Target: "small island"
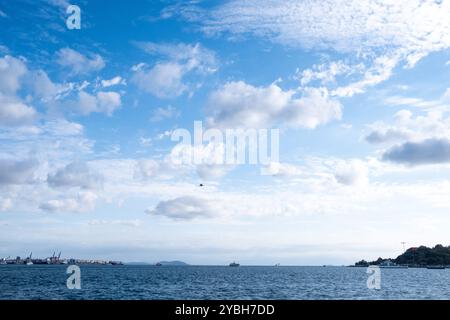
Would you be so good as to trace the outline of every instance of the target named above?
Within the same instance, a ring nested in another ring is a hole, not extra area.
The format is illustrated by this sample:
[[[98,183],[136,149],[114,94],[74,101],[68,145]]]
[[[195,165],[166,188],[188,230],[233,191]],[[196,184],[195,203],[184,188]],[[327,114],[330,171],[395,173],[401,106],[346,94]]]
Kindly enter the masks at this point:
[[[379,257],[376,261],[369,261],[363,260],[356,262],[354,266],[365,267],[372,265],[386,265],[386,263],[392,263],[399,266],[407,266],[412,268],[441,267],[450,267],[450,246],[446,247],[440,244],[439,244],[432,248],[424,246],[408,248],[405,252],[394,259],[386,259]]]
[[[188,266],[190,265],[182,261],[159,261],[161,262],[158,262],[154,265],[161,266]]]

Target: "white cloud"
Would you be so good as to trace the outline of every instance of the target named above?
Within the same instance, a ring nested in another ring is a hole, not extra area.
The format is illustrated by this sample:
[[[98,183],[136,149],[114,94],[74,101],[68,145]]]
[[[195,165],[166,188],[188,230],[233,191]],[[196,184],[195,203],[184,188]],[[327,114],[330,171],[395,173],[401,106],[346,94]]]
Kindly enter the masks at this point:
[[[95,173],[90,169],[86,163],[80,162],[72,162],[64,167],[59,169],[54,173],[48,175],[47,181],[49,186],[55,188],[71,188],[78,187],[84,189],[96,189],[101,188],[103,182],[103,178],[100,174]]]
[[[7,55],[0,59],[0,93],[7,95],[14,95],[20,87],[20,82],[23,77],[28,71],[28,70],[25,64],[22,60]]]
[[[200,145],[178,144],[171,150],[170,154],[166,157],[166,161],[173,164],[186,170],[194,170],[201,179],[208,180],[216,180],[226,175],[230,171],[236,166],[226,163],[225,144],[221,142],[208,142],[210,143]]]
[[[326,64],[314,65],[310,68],[297,72],[296,78],[300,79],[300,84],[303,86],[307,85],[311,82],[316,81],[320,81],[321,84],[324,85],[331,83],[335,83],[338,76],[351,74],[355,72],[363,67],[362,65],[354,66],[349,65],[342,61],[333,61]]]
[[[153,68],[140,70],[134,74],[132,80],[139,88],[152,94],[159,98],[172,98],[180,95],[187,90],[187,86],[182,81],[185,71],[183,66],[177,63],[169,62],[163,63],[156,64]]]
[[[403,53],[408,65],[413,65],[417,60],[431,52],[444,49],[450,47],[450,23],[447,15],[450,10],[450,3],[443,1],[429,1],[411,0],[399,1],[391,0],[382,2],[374,0],[362,1],[354,0],[348,1],[318,0],[299,2],[294,0],[281,2],[269,0],[252,0],[240,1],[234,0],[218,6],[209,11],[204,11],[200,16],[190,16],[186,18],[196,20],[202,24],[202,29],[208,33],[252,34],[291,46],[321,49],[331,48],[341,52],[359,52],[363,51],[394,48],[399,50]]]
[[[66,197],[59,199],[55,199],[49,200],[41,204],[39,207],[41,210],[49,212],[59,212],[66,213],[73,212],[75,213],[86,212],[94,210],[97,198],[97,195],[91,192],[79,192],[76,197]]]
[[[203,218],[212,216],[214,212],[212,205],[210,204],[208,200],[196,197],[188,196],[184,196],[186,197],[181,197],[170,200],[164,201],[159,202],[156,207],[147,209],[146,212],[147,214],[164,216],[170,218],[178,220],[190,220],[196,218]]]
[[[180,111],[178,110],[174,107],[169,105],[165,108],[160,107],[154,110],[150,118],[150,121],[154,122],[163,121],[161,120],[177,117],[180,115]]]
[[[139,138],[139,144],[143,147],[148,147],[152,145],[152,138],[149,138],[142,136],[140,137]]]
[[[60,65],[64,67],[69,69],[71,75],[80,75],[85,74],[103,69],[105,65],[103,58],[97,54],[93,54],[88,57],[75,50],[66,47],[59,50],[56,54],[57,59],[56,62]]]
[[[334,175],[336,179],[336,181],[344,185],[368,185],[368,169],[367,164],[360,160],[350,160],[350,161],[338,163],[336,167]]]
[[[37,117],[38,114],[33,107],[27,105],[16,98],[4,96],[0,93],[0,125],[7,126],[17,126],[29,124],[33,122]]]
[[[138,180],[147,181],[156,179],[161,180],[165,180],[172,179],[177,180],[195,173],[202,179],[211,181],[221,178],[234,168],[234,166],[225,164],[225,153],[224,144],[214,143],[210,143],[196,146],[192,146],[187,144],[177,144],[171,150],[163,159],[137,159],[134,174],[134,178]]]
[[[54,120],[50,120],[46,122],[43,126],[43,130],[49,135],[61,137],[76,136],[82,135],[84,130],[83,126],[80,124],[75,122],[71,122],[65,119],[56,119]]]
[[[136,42],[136,45],[149,54],[166,57],[170,60],[179,62],[185,66],[187,70],[194,70],[207,73],[215,72],[217,67],[217,60],[214,52],[205,48],[198,43],[194,44],[176,43],[178,44],[162,43],[162,44],[151,42]]]
[[[139,88],[152,94],[159,98],[173,98],[178,96],[189,90],[191,86],[185,82],[185,77],[190,74],[202,74],[214,72],[216,69],[216,60],[213,52],[204,48],[199,44],[192,45],[180,43],[178,44],[158,44],[150,42],[137,42],[137,46],[141,48],[149,54],[163,56],[167,60],[158,62],[153,67],[149,68],[146,64],[142,63],[132,68],[135,73],[131,79]]]
[[[150,179],[172,179],[177,173],[181,168],[177,166],[175,166],[170,162],[162,160],[146,159],[139,159],[136,163],[134,178],[146,181]]]
[[[120,76],[116,76],[111,79],[107,80],[101,80],[101,83],[102,87],[107,87],[119,85],[125,85],[126,83],[125,79],[124,79]]]
[[[446,111],[450,110],[450,89],[447,89],[438,99],[430,100],[420,99],[422,98],[400,96],[400,95],[391,96],[385,99],[385,102],[390,105],[399,106],[403,106],[414,107],[425,110]]]
[[[450,138],[450,118],[444,118],[440,112],[431,111],[422,116],[418,116],[414,117],[410,110],[401,110],[394,115],[394,120],[392,124],[387,124],[383,122],[376,122],[370,125],[369,124],[370,131],[365,136],[366,141],[373,144],[391,144],[408,141],[413,142],[417,142],[431,138]]]
[[[110,115],[121,105],[121,97],[119,93],[110,91],[108,92],[98,92],[97,94],[98,106],[98,112],[102,112],[107,114]]]
[[[70,4],[71,3],[67,0],[47,0],[50,4],[58,7],[64,10],[65,11]]]
[[[38,161],[34,159],[18,160],[11,159],[5,158],[0,158],[0,185],[15,185],[32,183],[36,180],[35,173],[39,165]]]
[[[304,168],[300,167],[301,166],[286,163],[272,162],[271,162],[266,166],[261,169],[261,174],[264,175],[269,175],[279,177],[291,177],[300,176],[304,174]]]
[[[441,112],[437,111],[431,111],[419,116],[414,116],[412,112],[408,110],[401,110],[395,114],[393,124],[387,124],[383,122],[379,122],[369,125],[370,131],[365,136],[366,141],[373,144],[383,144],[389,147],[384,150],[379,150],[382,160],[411,166],[427,164],[442,164],[450,162],[450,118],[445,118]]]
[[[220,4],[207,10],[202,8],[202,4],[190,4],[172,6],[164,10],[164,15],[178,14],[192,22],[198,23],[201,30],[210,35],[224,34],[232,39],[242,39],[249,35],[259,37],[291,47],[318,50],[329,50],[355,57],[359,62],[355,64],[349,64],[345,61],[337,61],[324,65],[317,65],[299,74],[302,86],[316,79],[324,85],[333,85],[337,76],[347,76],[355,73],[361,75],[361,79],[355,79],[345,85],[340,85],[329,92],[331,96],[348,97],[362,93],[369,87],[376,85],[390,78],[398,65],[409,69],[430,53],[444,50],[450,47],[450,23],[447,16],[450,11],[450,3],[441,1],[406,0],[402,1],[391,0],[387,1],[368,0],[364,1],[353,0],[344,2],[333,0],[316,0],[299,2],[295,0],[282,1],[264,0],[233,0],[224,4]]]
[[[31,86],[34,94],[38,97],[40,97],[46,100],[53,98],[64,92],[69,90],[71,88],[66,87],[62,85],[53,83],[45,71],[41,70],[36,71],[31,73],[29,79],[27,79]]]
[[[383,160],[412,166],[416,165],[437,164],[450,163],[450,139],[439,139],[433,138],[431,139],[427,139],[420,142],[406,142],[400,145],[394,146],[383,153],[382,158]]]
[[[305,183],[320,184],[331,186],[338,184],[353,186],[356,185],[362,186],[368,184],[369,164],[365,161],[357,159],[337,159],[333,158],[327,159],[322,159],[318,158],[301,165],[297,164],[273,162],[261,169],[261,174],[283,179],[293,179],[299,182]]]
[[[341,118],[342,106],[338,101],[331,98],[325,88],[305,88],[300,98],[295,97],[296,91],[283,91],[277,84],[272,84],[266,87],[255,87],[240,80],[239,82],[228,82],[210,95],[207,111],[209,116],[208,120],[210,125],[225,128],[243,127],[250,128],[265,128],[277,125],[294,127],[311,128]]]
[[[71,109],[77,113],[84,115],[88,115],[95,112],[100,113],[104,113],[111,116],[113,112],[121,106],[121,96],[119,93],[112,91],[101,91],[94,95],[88,93],[84,91],[80,91],[76,100],[63,103]]]
[[[399,59],[399,54],[395,53],[391,55],[383,55],[375,58],[370,67],[364,69],[362,79],[355,81],[343,86],[340,86],[332,90],[332,95],[340,97],[350,97],[356,94],[361,94],[368,88],[376,85],[389,79],[392,75],[394,68],[398,65]]]
[[[399,128],[380,128],[372,131],[367,135],[365,136],[365,140],[370,143],[373,144],[389,143],[407,140],[413,137],[414,133],[410,131]]]

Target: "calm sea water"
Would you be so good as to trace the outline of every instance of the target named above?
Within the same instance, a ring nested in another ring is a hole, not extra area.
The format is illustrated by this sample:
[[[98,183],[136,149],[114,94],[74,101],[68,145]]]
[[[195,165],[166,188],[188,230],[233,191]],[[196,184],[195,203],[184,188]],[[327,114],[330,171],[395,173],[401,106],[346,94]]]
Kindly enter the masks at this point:
[[[366,285],[367,279],[366,268],[330,267],[250,267],[241,266],[237,268],[206,266],[172,267],[136,266],[81,266],[81,290],[69,290],[66,286],[67,275],[66,270],[67,266],[59,265],[20,266],[10,265],[0,265],[0,299],[450,299],[450,269],[439,270],[417,269],[382,269],[381,280],[381,290],[369,290]]]

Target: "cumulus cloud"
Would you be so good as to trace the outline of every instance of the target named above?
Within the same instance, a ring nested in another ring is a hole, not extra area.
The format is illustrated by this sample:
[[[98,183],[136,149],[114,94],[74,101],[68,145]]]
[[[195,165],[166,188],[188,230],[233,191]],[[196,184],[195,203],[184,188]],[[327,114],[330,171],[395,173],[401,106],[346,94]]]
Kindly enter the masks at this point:
[[[147,209],[146,212],[147,214],[164,216],[170,218],[177,220],[190,220],[196,218],[204,218],[211,217],[214,213],[211,205],[208,200],[196,197],[190,196],[185,196],[183,197],[179,197],[171,200],[163,201],[159,202],[156,207]]]
[[[70,109],[77,113],[84,115],[88,115],[92,113],[104,113],[108,115],[112,115],[114,111],[120,107],[122,103],[121,100],[121,96],[119,93],[112,91],[101,91],[94,95],[88,93],[84,91],[80,91],[78,94],[77,99],[65,103]]]
[[[68,88],[63,86],[59,84],[55,84],[48,76],[46,72],[42,70],[36,70],[38,71],[31,72],[30,76],[28,80],[32,88],[33,92],[36,96],[46,100],[57,96],[65,91],[68,91]]]
[[[36,110],[32,107],[28,105],[14,97],[3,96],[0,92],[0,125],[7,126],[17,126],[30,124],[36,119],[38,114]]]
[[[214,72],[215,70],[216,61],[214,53],[198,44],[193,45],[181,43],[177,44],[160,44],[149,42],[137,42],[136,45],[148,53],[154,55],[163,56],[165,60],[157,62],[154,66],[150,67],[146,64],[142,63],[132,68],[135,73],[131,79],[139,88],[152,94],[159,98],[173,98],[178,96],[189,90],[190,85],[185,82],[185,77],[190,74],[202,74]]]
[[[370,130],[364,137],[366,141],[372,144],[391,144],[409,141],[410,142],[418,142],[432,138],[450,138],[450,118],[444,118],[442,114],[443,113],[431,111],[423,115],[414,116],[412,112],[408,110],[401,110],[394,115],[393,124],[387,124],[383,122],[377,122],[369,125]]]
[[[78,187],[84,189],[97,189],[101,187],[103,182],[103,178],[100,174],[95,173],[90,169],[86,163],[78,162],[73,162],[60,169],[54,173],[48,175],[47,181],[49,186],[53,188],[67,188]]]
[[[36,180],[34,175],[39,165],[37,161],[33,159],[21,160],[8,159],[4,158],[5,159],[0,159],[0,185],[25,184],[30,183]]]
[[[450,163],[450,140],[446,139],[440,139],[432,138],[434,139],[429,139],[419,142],[407,142],[397,146],[392,147],[383,154],[382,159],[387,161],[414,166],[415,165]]]
[[[16,94],[21,87],[23,79],[28,72],[29,72],[25,64],[22,60],[7,55],[7,56],[0,58],[0,125],[5,126],[18,126],[30,124],[36,119],[37,113],[34,108],[21,100]]]
[[[387,143],[406,140],[411,137],[411,132],[405,130],[399,129],[390,128],[386,129],[382,129],[374,130],[368,134],[365,138],[366,141],[372,144],[376,144]]]
[[[169,63],[160,63],[149,69],[140,70],[135,73],[132,80],[139,88],[152,94],[159,98],[177,97],[187,90],[187,86],[182,82],[182,78],[185,72],[183,66],[177,63],[167,62]]]
[[[341,118],[342,112],[342,105],[338,101],[331,98],[325,88],[305,88],[302,96],[297,99],[293,90],[283,91],[277,84],[272,84],[266,87],[256,87],[241,81],[236,82],[228,82],[210,95],[207,109],[209,123],[212,127],[231,128],[237,127],[256,128],[265,128],[277,125],[286,125],[291,127],[314,128],[322,124]]]
[[[28,71],[28,70],[25,64],[22,60],[7,55],[0,59],[0,92],[6,95],[11,95],[15,94],[20,87],[20,83],[21,79]]]
[[[105,65],[103,58],[97,54],[92,54],[88,57],[75,50],[66,47],[61,49],[57,51],[56,56],[56,62],[63,67],[69,69],[71,75],[80,75],[85,74],[103,69]]]
[[[337,182],[344,185],[366,185],[368,182],[368,169],[367,164],[360,160],[351,160],[343,162],[337,164],[335,171],[334,176]]]
[[[71,212],[75,213],[86,212],[94,210],[97,198],[97,195],[91,192],[79,192],[76,197],[67,197],[59,199],[48,200],[48,201],[42,203],[39,207],[41,210],[49,212],[60,212],[62,213]]]

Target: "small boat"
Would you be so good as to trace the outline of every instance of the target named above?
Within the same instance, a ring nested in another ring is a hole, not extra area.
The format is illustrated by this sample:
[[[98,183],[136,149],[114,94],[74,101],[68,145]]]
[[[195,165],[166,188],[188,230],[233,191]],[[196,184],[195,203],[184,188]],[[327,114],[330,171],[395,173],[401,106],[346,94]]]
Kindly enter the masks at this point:
[[[231,267],[238,267],[241,265],[239,263],[233,262],[228,265]]]
[[[154,265],[156,266],[162,266],[162,263],[159,262]]]
[[[445,269],[446,267],[442,265],[430,265],[425,268],[429,269]]]
[[[28,265],[33,265],[33,262],[29,261],[25,264]]]

